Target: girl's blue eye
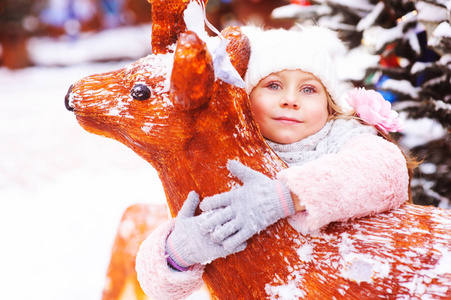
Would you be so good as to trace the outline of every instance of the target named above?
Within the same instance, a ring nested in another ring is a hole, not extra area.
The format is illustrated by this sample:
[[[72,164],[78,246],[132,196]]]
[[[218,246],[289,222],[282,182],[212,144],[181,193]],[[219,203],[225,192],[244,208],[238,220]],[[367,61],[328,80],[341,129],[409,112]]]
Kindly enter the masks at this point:
[[[308,86],[301,88],[301,91],[304,93],[310,94],[315,92],[315,88],[311,86]]]
[[[268,84],[267,87],[272,90],[278,90],[280,87],[280,85],[276,83],[272,82]]]

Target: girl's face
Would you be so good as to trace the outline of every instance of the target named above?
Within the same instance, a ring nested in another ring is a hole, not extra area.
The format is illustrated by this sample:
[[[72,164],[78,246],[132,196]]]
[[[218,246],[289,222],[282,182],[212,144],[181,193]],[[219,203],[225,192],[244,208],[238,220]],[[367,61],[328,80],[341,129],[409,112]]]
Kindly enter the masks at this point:
[[[286,144],[297,142],[317,132],[324,126],[327,121],[329,116],[328,109],[328,99],[326,90],[319,80],[311,74],[298,70],[284,70],[284,71],[273,73],[261,80],[251,93],[250,98],[256,120],[260,128],[262,134],[265,138],[277,143]]]

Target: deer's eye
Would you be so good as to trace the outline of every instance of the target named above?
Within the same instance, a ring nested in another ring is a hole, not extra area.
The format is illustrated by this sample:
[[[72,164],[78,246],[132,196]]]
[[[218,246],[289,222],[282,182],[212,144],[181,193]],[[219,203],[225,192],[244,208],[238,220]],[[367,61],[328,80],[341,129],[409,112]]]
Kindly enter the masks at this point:
[[[140,101],[149,99],[151,95],[151,91],[150,90],[146,85],[142,84],[135,84],[131,90],[131,96],[136,100],[140,100]]]

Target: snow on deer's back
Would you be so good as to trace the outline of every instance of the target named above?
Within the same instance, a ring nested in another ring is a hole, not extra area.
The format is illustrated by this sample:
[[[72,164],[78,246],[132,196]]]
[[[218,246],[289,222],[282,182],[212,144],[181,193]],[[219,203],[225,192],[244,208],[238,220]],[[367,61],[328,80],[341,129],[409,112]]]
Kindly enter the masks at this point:
[[[186,0],[154,1],[152,2],[153,26],[153,53],[121,70],[87,77],[75,83],[66,95],[66,105],[76,116],[81,126],[90,132],[115,139],[129,147],[155,167],[162,181],[171,214],[175,216],[189,192],[194,189],[203,197],[228,190],[237,183],[228,173],[226,166],[228,160],[236,159],[249,166],[272,177],[285,166],[266,144],[255,123],[246,93],[237,83],[229,80],[233,75],[227,67],[216,62],[221,56],[221,39],[217,38],[219,52],[212,52],[210,42],[198,31],[187,30],[183,20],[183,13],[188,4]],[[431,207],[405,205],[400,209],[347,223],[334,223],[315,235],[301,235],[284,220],[277,223],[250,240],[245,251],[213,262],[207,266],[204,279],[213,297],[217,299],[253,299],[282,298],[287,294],[300,299],[377,299],[413,298],[450,299],[451,295],[451,212]],[[224,30],[222,34],[227,41],[227,57],[240,76],[244,76],[250,52],[248,40],[236,26]],[[136,238],[129,243],[140,243]]]

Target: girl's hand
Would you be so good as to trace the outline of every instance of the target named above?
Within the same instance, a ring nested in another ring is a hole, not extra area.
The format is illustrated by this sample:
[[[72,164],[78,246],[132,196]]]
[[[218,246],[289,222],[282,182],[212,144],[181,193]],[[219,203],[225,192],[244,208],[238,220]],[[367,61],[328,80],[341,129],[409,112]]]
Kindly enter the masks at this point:
[[[266,228],[280,219],[286,217],[295,213],[295,210],[292,197],[289,189],[283,185],[280,181],[271,179],[266,176],[243,165],[237,161],[230,161],[228,165],[229,171],[243,182],[243,186],[228,192],[205,198],[199,207],[207,213],[200,227],[207,232],[210,232],[212,240],[223,245],[225,249],[232,250],[246,242],[251,237],[255,234]]]
[[[174,229],[168,237],[166,244],[166,251],[168,255],[168,263],[174,268],[180,271],[185,271],[192,265],[198,263],[205,264],[220,257],[224,257],[230,254],[244,250],[247,244],[243,243],[234,248],[226,250],[222,245],[212,240],[209,234],[201,230],[200,225],[205,218],[206,214],[202,214],[198,216],[194,216],[195,211],[199,203],[199,197],[197,193],[191,191],[176,218]]]

